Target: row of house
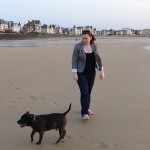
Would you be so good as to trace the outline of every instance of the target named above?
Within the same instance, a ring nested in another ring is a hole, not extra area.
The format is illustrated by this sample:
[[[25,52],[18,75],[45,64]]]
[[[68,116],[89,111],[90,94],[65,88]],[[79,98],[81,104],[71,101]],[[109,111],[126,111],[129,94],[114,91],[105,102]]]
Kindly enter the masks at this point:
[[[118,35],[116,36],[121,35],[150,35],[150,29],[136,30],[135,30],[128,28],[124,28],[121,30],[112,30],[114,29],[107,30],[103,30],[97,33],[100,35],[106,35],[104,36],[109,35]],[[148,32],[145,32],[146,31]]]
[[[55,34],[59,34],[74,35],[81,35],[82,31],[86,29],[92,30],[90,31],[94,34],[96,34],[96,29],[92,29],[94,28],[91,26],[81,27],[77,27],[75,26],[72,28],[71,29],[67,28],[60,27],[59,25],[51,24],[52,25],[47,25],[45,24],[41,26],[41,22],[38,20],[33,20],[30,22],[29,20],[28,23],[23,26],[23,32],[28,33],[36,32],[37,33]]]
[[[21,30],[21,24],[19,23],[14,23],[13,21],[9,21],[7,22],[1,19],[0,20],[0,32],[14,32],[19,33]]]
[[[15,23],[12,21],[5,21],[1,19],[0,20],[0,32],[13,33],[21,33],[19,32],[26,33],[36,33],[53,34],[60,34],[73,35],[81,35],[82,31],[86,29],[91,31],[93,35],[107,36],[108,35],[150,35],[150,29],[136,30],[135,30],[128,28],[124,28],[121,30],[115,30],[111,29],[109,30],[105,30],[97,31],[95,27],[94,29],[92,26],[84,26],[86,27],[78,26],[78,27],[74,25],[72,29],[60,27],[61,26],[53,24],[49,25],[45,25],[47,24],[41,25],[41,24],[40,20],[36,20],[28,21],[28,23],[24,24],[22,28],[20,22],[19,23]]]

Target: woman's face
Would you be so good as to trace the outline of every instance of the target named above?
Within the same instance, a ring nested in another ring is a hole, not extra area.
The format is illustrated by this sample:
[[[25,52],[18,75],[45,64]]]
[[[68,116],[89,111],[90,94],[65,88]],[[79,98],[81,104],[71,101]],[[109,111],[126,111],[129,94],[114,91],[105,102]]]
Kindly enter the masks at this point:
[[[86,45],[90,44],[91,38],[89,35],[90,34],[83,34],[82,37],[82,42],[85,46]]]

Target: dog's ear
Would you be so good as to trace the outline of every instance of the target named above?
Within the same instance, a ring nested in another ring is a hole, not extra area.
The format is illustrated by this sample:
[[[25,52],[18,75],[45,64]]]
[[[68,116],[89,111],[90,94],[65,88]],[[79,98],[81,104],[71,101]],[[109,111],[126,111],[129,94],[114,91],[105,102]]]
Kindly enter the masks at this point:
[[[30,114],[28,110],[26,113],[28,116]]]

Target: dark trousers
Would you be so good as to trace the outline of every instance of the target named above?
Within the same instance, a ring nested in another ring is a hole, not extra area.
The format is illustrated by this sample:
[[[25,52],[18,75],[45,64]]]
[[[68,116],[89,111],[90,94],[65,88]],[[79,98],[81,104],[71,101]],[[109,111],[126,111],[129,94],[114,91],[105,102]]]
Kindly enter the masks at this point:
[[[95,72],[93,73],[88,74],[82,73],[78,73],[78,81],[77,81],[80,91],[81,96],[80,94],[81,109],[81,115],[88,114],[88,110],[90,107],[91,97],[91,93],[94,83],[96,73]]]

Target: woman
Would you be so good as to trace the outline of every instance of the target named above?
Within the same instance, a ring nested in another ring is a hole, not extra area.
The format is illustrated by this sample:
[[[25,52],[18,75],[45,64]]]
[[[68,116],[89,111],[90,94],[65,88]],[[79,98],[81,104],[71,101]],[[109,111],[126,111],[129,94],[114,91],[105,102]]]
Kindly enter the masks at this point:
[[[96,73],[95,69],[96,67],[99,72],[100,70],[100,79],[104,79],[104,72],[100,56],[99,57],[98,49],[94,42],[96,40],[92,33],[88,30],[83,30],[82,35],[82,41],[74,46],[74,48],[72,56],[72,66],[73,80],[74,78],[77,82],[80,90],[81,98],[80,96],[81,107],[81,111],[82,119],[84,120],[89,119],[89,115],[93,115],[94,114],[92,110],[90,108],[91,97],[91,93],[94,83]]]

